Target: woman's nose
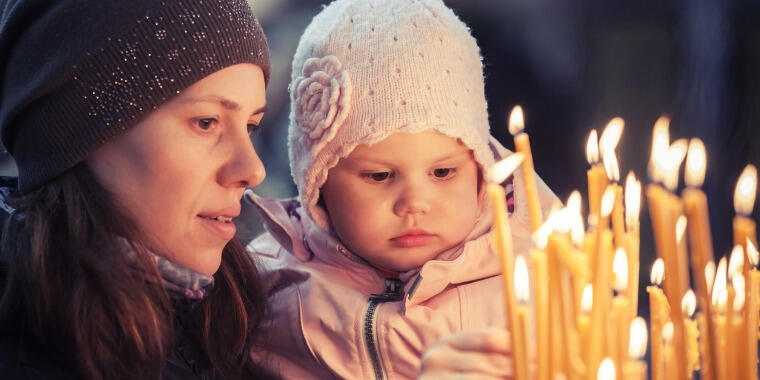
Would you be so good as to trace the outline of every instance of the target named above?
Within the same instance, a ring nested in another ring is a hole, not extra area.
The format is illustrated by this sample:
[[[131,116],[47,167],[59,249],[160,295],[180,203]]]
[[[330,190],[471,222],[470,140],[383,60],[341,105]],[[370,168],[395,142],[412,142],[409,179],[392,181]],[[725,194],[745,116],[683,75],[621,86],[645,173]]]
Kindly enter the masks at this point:
[[[233,149],[229,160],[220,173],[220,182],[225,186],[246,188],[253,187],[261,183],[266,176],[265,168],[254,147],[247,133],[243,133],[232,143]]]

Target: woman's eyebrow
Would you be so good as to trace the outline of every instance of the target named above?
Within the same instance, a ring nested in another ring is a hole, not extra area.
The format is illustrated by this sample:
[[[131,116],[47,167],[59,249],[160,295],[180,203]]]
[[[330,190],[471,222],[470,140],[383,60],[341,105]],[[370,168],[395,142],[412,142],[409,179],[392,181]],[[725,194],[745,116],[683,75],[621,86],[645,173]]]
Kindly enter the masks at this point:
[[[219,96],[215,96],[211,96],[195,97],[191,97],[180,99],[180,102],[184,104],[209,103],[217,103],[226,109],[233,111],[238,111],[242,108],[240,104],[232,100]],[[254,115],[266,112],[267,108],[267,104],[265,104],[251,113]]]

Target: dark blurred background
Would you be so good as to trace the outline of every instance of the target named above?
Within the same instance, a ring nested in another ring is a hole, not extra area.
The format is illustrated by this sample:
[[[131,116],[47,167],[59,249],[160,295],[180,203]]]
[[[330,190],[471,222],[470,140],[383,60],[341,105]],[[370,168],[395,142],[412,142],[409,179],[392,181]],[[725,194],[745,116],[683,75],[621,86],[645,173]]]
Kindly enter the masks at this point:
[[[604,0],[571,1],[563,0],[445,0],[471,29],[481,48],[485,63],[486,87],[492,133],[508,147],[514,147],[505,125],[506,113],[517,103],[525,109],[526,129],[530,133],[536,170],[563,201],[574,188],[586,193],[585,143],[592,127],[600,131],[613,116],[624,117],[626,124],[618,152],[622,179],[632,169],[639,179],[645,179],[653,123],[661,114],[671,115],[671,139],[701,137],[708,151],[708,169],[704,190],[708,193],[716,257],[729,252],[732,242],[733,191],[739,174],[747,163],[760,164],[760,24],[760,1],[723,0],[644,0],[634,1]],[[307,0],[257,0],[252,3],[268,37],[272,54],[272,76],[268,91],[269,111],[264,118],[264,130],[253,139],[267,169],[267,180],[255,190],[261,195],[284,197],[296,195],[289,171],[286,143],[290,65],[301,32],[327,1]],[[645,203],[642,208],[642,287],[646,285],[654,253],[650,226]],[[255,222],[240,228],[244,239],[261,231]],[[14,172],[7,157],[1,171],[6,174]],[[243,218],[256,218],[248,213]]]

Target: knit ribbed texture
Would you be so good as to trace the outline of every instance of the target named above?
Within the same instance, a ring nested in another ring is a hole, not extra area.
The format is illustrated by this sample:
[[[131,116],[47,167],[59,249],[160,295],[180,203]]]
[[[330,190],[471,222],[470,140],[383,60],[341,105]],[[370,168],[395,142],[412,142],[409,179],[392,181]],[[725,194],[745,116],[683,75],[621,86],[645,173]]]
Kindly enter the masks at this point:
[[[321,229],[330,230],[329,221],[324,210],[318,205],[320,189],[325,182],[329,170],[358,145],[376,143],[394,133],[403,132],[414,133],[433,129],[459,140],[474,151],[475,158],[483,170],[494,161],[488,147],[489,129],[481,58],[478,46],[464,23],[439,0],[337,0],[326,7],[314,18],[303,34],[294,57],[290,91],[292,100],[288,141],[292,175],[307,213]]]
[[[246,0],[137,0],[133,1],[101,0],[87,4],[74,0],[52,2],[48,0],[16,0],[6,5],[0,20],[0,71],[1,76],[0,121],[3,143],[18,165],[20,192],[25,193],[36,188],[80,162],[92,152],[115,136],[132,127],[154,110],[192,84],[225,67],[241,63],[255,63],[263,69],[267,82],[269,75],[269,53],[265,37]]]

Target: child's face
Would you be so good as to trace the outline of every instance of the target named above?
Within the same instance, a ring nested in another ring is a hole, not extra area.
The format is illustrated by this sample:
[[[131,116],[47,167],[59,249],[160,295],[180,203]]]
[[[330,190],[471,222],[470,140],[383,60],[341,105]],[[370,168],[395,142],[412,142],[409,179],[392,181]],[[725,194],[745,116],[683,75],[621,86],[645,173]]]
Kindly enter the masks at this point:
[[[469,149],[457,140],[434,131],[413,134],[397,133],[372,146],[361,145],[329,171],[327,180],[321,191],[333,228],[348,249],[375,265],[389,270],[402,271],[420,267],[440,253],[461,243],[473,229],[481,209],[481,200],[478,183],[478,167]]]

